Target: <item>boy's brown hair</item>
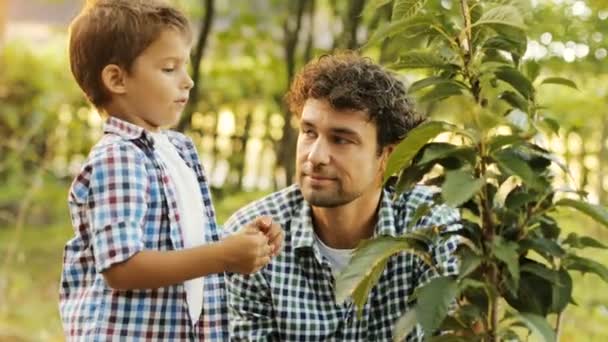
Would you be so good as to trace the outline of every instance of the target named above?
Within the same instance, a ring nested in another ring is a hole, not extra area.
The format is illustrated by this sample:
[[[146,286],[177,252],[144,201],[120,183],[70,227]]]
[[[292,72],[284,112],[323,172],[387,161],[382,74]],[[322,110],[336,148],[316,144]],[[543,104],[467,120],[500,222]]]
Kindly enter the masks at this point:
[[[191,33],[187,18],[182,13],[160,0],[88,0],[82,11],[70,24],[69,54],[71,70],[77,82],[86,95],[90,102],[98,108],[103,107],[110,99],[110,95],[103,84],[101,77],[102,70],[108,65],[115,64],[129,72],[135,59],[166,29],[176,29],[190,41]]]

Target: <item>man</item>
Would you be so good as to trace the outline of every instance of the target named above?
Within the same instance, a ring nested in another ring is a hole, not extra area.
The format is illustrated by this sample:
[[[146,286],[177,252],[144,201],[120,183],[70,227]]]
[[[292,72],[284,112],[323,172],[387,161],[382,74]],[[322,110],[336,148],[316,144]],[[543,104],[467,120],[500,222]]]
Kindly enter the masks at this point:
[[[412,308],[408,302],[416,288],[439,274],[411,253],[400,253],[392,257],[378,283],[371,291],[361,319],[357,319],[352,302],[336,303],[334,295],[335,276],[347,265],[354,249],[361,240],[381,235],[398,236],[405,233],[417,207],[432,200],[433,192],[427,187],[419,186],[393,200],[393,189],[382,186],[383,173],[391,151],[405,135],[423,121],[414,111],[403,84],[381,67],[364,58],[348,53],[323,57],[307,65],[296,77],[287,96],[290,109],[299,119],[296,167],[297,184],[274,193],[240,210],[225,225],[231,232],[258,215],[269,215],[285,229],[284,248],[280,255],[261,271],[250,275],[233,275],[228,279],[230,332],[232,340],[327,341],[390,341],[395,320]],[[412,229],[437,225],[447,225],[449,230],[457,228],[458,212],[439,204]],[[445,274],[456,274],[456,258],[451,256],[456,247],[454,238],[432,247],[434,261]],[[413,340],[422,338],[422,329],[418,328],[408,337]]]

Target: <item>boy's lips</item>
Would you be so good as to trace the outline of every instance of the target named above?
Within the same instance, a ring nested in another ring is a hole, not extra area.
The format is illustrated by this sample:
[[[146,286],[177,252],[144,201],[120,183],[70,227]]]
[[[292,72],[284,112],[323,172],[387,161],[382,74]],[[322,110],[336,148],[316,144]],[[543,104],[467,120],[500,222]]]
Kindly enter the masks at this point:
[[[185,105],[188,101],[188,99],[186,96],[185,98],[181,98],[175,101],[176,103]]]

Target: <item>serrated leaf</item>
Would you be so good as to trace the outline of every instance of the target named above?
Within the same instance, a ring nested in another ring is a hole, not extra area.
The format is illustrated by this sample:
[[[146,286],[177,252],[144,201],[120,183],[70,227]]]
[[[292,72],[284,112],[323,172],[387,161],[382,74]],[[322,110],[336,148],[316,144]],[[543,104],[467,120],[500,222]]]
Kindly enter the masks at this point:
[[[416,27],[429,27],[431,22],[427,18],[423,17],[413,17],[390,22],[382,24],[378,29],[376,29],[367,42],[361,49],[365,49],[369,47],[377,44],[381,42],[385,39],[389,38],[402,33]]]
[[[561,77],[549,77],[544,79],[541,83],[542,84],[554,84],[566,86],[574,89],[579,90],[579,89],[576,84],[576,83],[569,79]]]
[[[429,49],[422,49],[420,50],[416,50],[410,51],[399,56],[398,60],[393,64],[389,65],[390,68],[395,69],[409,69],[422,68],[445,69],[455,69],[457,66],[446,61],[436,51]]]
[[[557,272],[553,270],[549,269],[545,266],[539,263],[535,262],[529,262],[521,265],[521,272],[526,272],[534,274],[549,281],[554,284],[559,284],[559,276]]]
[[[526,99],[530,99],[534,97],[534,89],[532,83],[520,72],[516,68],[502,66],[498,68],[494,71],[495,76],[502,81],[506,82],[510,85],[520,94]]]
[[[608,248],[607,246],[596,240],[590,237],[586,236],[579,237],[577,233],[570,233],[567,238],[562,243],[567,244],[574,248],[584,248],[588,247],[604,249]]]
[[[474,178],[470,172],[462,170],[458,170],[454,171],[450,171],[446,172],[445,180],[442,186],[442,197],[447,205],[454,207],[456,207],[467,201],[477,193],[483,184],[483,180]]]
[[[493,248],[494,256],[499,260],[505,263],[509,272],[513,278],[516,284],[518,284],[520,276],[520,271],[519,267],[518,254],[517,252],[519,244],[505,240],[499,236],[494,239],[493,244]]]
[[[385,5],[391,2],[393,0],[371,0],[366,3],[366,4],[361,14],[363,16],[365,16],[374,12]]]
[[[543,190],[544,185],[536,176],[528,164],[509,149],[503,149],[492,154],[494,158],[500,167],[506,170],[509,174],[518,176],[527,185],[538,190]]]
[[[427,0],[395,0],[393,7],[392,16],[391,21],[397,20],[405,18],[409,18],[415,15],[425,4]]]
[[[528,101],[523,97],[515,92],[511,91],[505,91],[498,95],[501,100],[505,101],[513,107],[519,109],[524,112],[528,112]]]
[[[454,84],[448,83],[443,83],[436,86],[431,90],[426,93],[420,98],[420,102],[425,103],[431,103],[435,102],[440,101],[449,97],[454,96],[463,95],[463,88]]]
[[[412,83],[408,89],[411,94],[419,90],[430,86],[449,83],[454,85],[459,86],[464,89],[468,89],[465,85],[447,78],[439,76],[432,76]]]
[[[532,313],[514,312],[514,316],[522,322],[526,324],[529,329],[540,336],[545,342],[555,342],[556,338],[555,334],[552,328],[544,317]]]
[[[521,13],[519,11],[516,7],[508,5],[504,5],[502,6],[498,6],[491,8],[483,13],[479,19],[470,26],[473,27],[484,25],[504,25],[514,27],[520,29],[525,29],[525,25],[523,21]]]
[[[585,214],[593,219],[597,222],[600,223],[606,227],[608,227],[608,212],[605,207],[577,200],[565,198],[566,199],[561,199],[554,204],[557,206],[564,206],[572,208],[577,210]]]
[[[403,341],[409,333],[413,330],[417,323],[416,310],[409,310],[397,320],[394,326],[393,333],[393,340],[397,342],[398,341]]]
[[[583,273],[593,273],[597,275],[601,278],[606,282],[608,282],[608,268],[605,266],[593,260],[586,258],[581,257],[574,255],[568,255],[568,257],[564,259],[563,263],[563,267],[569,270],[574,270],[579,271]]]
[[[412,238],[405,236],[399,237],[383,236],[368,240],[363,240],[356,249],[349,264],[336,278],[335,294],[336,302],[341,303],[345,301],[351,294],[354,302],[357,307],[357,312],[360,316],[370,291],[373,287],[381,275],[388,260],[392,255],[404,251],[416,254],[424,261],[430,263],[430,257],[426,251],[427,246],[421,243],[419,238]]]
[[[431,280],[430,282],[416,290],[417,298],[417,302],[415,308],[417,318],[423,329],[426,336],[432,336],[446,316],[450,305],[458,293],[458,285],[456,281],[450,277],[438,277]]]
[[[551,311],[557,313],[562,312],[569,303],[572,298],[572,292],[573,284],[572,279],[568,272],[563,268],[558,271],[558,279],[559,285],[554,285],[552,291],[552,302]]]
[[[440,133],[452,130],[454,126],[444,122],[436,121],[431,121],[420,125],[409,132],[405,138],[400,142],[391,154],[388,161],[384,176],[384,182],[401,168],[409,166],[412,159],[421,148],[431,139],[435,137]]]

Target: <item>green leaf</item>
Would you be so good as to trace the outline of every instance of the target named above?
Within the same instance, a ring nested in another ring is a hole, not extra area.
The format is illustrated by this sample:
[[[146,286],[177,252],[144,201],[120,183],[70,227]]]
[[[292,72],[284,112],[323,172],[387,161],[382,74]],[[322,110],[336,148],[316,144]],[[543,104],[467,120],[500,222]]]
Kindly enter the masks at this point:
[[[579,237],[577,233],[570,233],[567,238],[567,239],[562,242],[565,244],[567,244],[574,248],[584,248],[588,247],[604,249],[608,248],[607,246],[600,242],[590,237],[586,236]]]
[[[473,27],[484,25],[504,25],[514,27],[520,29],[525,29],[525,25],[522,18],[521,14],[516,7],[508,5],[494,7],[483,13],[481,17],[475,22],[470,26]]]
[[[579,90],[576,84],[576,83],[569,79],[560,77],[549,77],[544,79],[541,83],[541,85],[544,84],[554,84],[566,86],[574,89]]]
[[[452,96],[462,95],[463,88],[455,84],[451,83],[443,83],[436,86],[420,98],[420,102],[425,103],[431,103],[439,101]]]
[[[427,246],[421,243],[419,238],[411,238],[406,235],[398,237],[383,236],[368,240],[363,240],[356,249],[348,266],[337,276],[335,290],[336,302],[340,303],[345,301],[351,294],[360,316],[370,291],[376,283],[381,275],[388,260],[394,254],[405,251],[415,254],[425,261],[430,263],[430,256],[426,252]]]
[[[517,319],[526,324],[529,329],[540,336],[545,342],[552,342],[556,340],[555,334],[552,328],[545,318],[539,315],[534,314],[530,313],[517,313],[513,313]]]
[[[540,64],[534,60],[530,59],[523,63],[523,69],[526,75],[530,81],[533,81],[539,76],[540,72]]]
[[[395,341],[401,341],[405,340],[406,336],[413,330],[417,323],[416,310],[409,310],[397,320],[394,326],[393,333],[394,338],[392,339]]]
[[[421,49],[419,50],[413,50],[399,56],[397,62],[389,66],[390,68],[397,69],[431,68],[436,69],[454,69],[459,66],[446,62],[435,50],[427,49]]]
[[[493,248],[494,256],[499,260],[505,263],[509,272],[513,278],[516,285],[519,281],[520,273],[519,267],[518,254],[517,252],[519,244],[505,240],[499,236],[494,239],[493,244]]]
[[[530,249],[535,251],[544,256],[563,257],[566,252],[554,241],[549,239],[537,237],[535,238],[526,238],[520,242],[520,249],[523,251]]]
[[[471,252],[468,252],[461,256],[461,259],[459,277],[460,280],[476,270],[481,264],[482,260],[479,256],[476,255]]]
[[[416,209],[409,223],[406,231],[410,231],[422,217],[424,217],[430,211],[431,207],[428,203],[421,203]]]
[[[557,206],[564,206],[572,208],[577,210],[585,214],[604,226],[608,227],[608,212],[606,207],[589,203],[582,201],[571,199],[565,198],[561,199],[554,204]]]
[[[426,336],[432,336],[446,316],[450,305],[458,293],[458,283],[451,277],[438,277],[431,280],[430,282],[416,290],[417,297],[417,301],[415,309],[417,318],[423,329]]]
[[[539,180],[529,165],[510,149],[503,149],[492,154],[499,166],[506,170],[509,174],[518,176],[527,185],[534,189],[543,190],[544,185]]]
[[[494,152],[505,146],[509,146],[518,143],[525,142],[524,138],[518,135],[494,135],[490,140],[488,144],[488,148],[490,152]]]
[[[514,108],[518,108],[524,112],[528,112],[529,110],[528,105],[528,101],[520,95],[515,92],[511,91],[504,91],[499,95],[499,99],[503,100],[509,104]]]
[[[483,179],[475,179],[470,172],[462,170],[457,170],[455,171],[450,171],[446,172],[445,180],[442,186],[442,197],[447,205],[454,207],[456,207],[467,201],[477,193],[483,184]]]
[[[438,76],[433,76],[426,78],[422,79],[411,84],[408,90],[412,93],[424,88],[435,85],[448,83],[453,84],[460,87],[464,89],[469,89],[465,85],[461,83],[444,77]]]
[[[541,122],[542,124],[543,125],[547,127],[550,131],[556,135],[559,135],[559,130],[560,126],[558,121],[552,118],[546,117],[544,117]]]
[[[521,272],[525,272],[532,273],[551,282],[555,284],[559,284],[559,276],[557,272],[548,268],[540,263],[534,262],[527,262],[521,266]]]
[[[371,0],[366,3],[361,15],[365,16],[376,11],[380,8],[391,2],[393,0]]]
[[[365,49],[371,46],[378,44],[386,39],[402,33],[416,27],[428,28],[432,22],[428,18],[422,17],[413,17],[390,22],[382,24],[378,29],[376,29],[367,42],[361,49]]]
[[[391,176],[399,170],[409,165],[412,159],[416,154],[430,139],[435,137],[440,133],[453,130],[454,126],[444,122],[436,121],[431,121],[420,125],[409,132],[405,138],[400,142],[391,154],[388,161],[384,177],[385,182]]]
[[[597,275],[601,278],[606,282],[608,282],[608,268],[605,266],[593,260],[586,258],[581,257],[574,255],[568,255],[564,260],[562,266],[569,270],[574,270],[579,271],[583,273],[593,273]]]
[[[511,67],[502,66],[498,68],[494,71],[495,76],[499,79],[509,84],[519,93],[526,99],[530,99],[534,97],[534,89],[532,84],[529,79],[516,69]]]
[[[414,16],[425,4],[427,0],[395,0],[393,7],[392,16],[391,21],[407,18]]]
[[[572,297],[572,292],[573,284],[572,279],[566,269],[561,268],[558,273],[558,285],[554,285],[552,291],[552,302],[551,311],[557,313],[562,312],[569,303]]]

